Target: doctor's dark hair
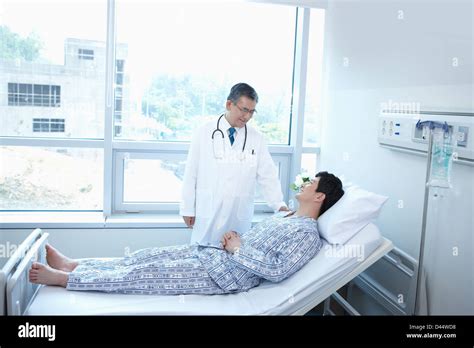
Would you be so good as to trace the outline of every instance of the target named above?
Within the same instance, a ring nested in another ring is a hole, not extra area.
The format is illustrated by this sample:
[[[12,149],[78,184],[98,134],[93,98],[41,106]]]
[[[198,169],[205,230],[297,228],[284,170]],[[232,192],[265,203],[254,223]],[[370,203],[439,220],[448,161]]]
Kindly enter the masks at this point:
[[[320,216],[326,211],[330,208],[343,196],[344,192],[341,180],[334,175],[325,171],[316,174],[316,177],[319,178],[318,188],[317,188],[316,192],[320,192],[325,194],[325,198],[321,207]]]
[[[227,99],[228,100],[232,101],[234,104],[238,101],[240,97],[244,96],[258,103],[258,95],[254,88],[249,85],[245,83],[238,83],[232,87],[228,96]]]

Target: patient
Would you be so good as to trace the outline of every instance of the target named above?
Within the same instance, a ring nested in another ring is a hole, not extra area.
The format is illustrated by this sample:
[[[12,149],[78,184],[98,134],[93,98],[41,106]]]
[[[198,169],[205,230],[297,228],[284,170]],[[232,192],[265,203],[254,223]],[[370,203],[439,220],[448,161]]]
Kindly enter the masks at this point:
[[[319,172],[313,180],[305,185],[296,196],[300,206],[296,212],[280,212],[266,219],[242,235],[234,231],[227,232],[221,240],[222,248],[188,245],[142,249],[121,258],[72,260],[47,244],[47,265],[35,262],[29,272],[30,283],[64,286],[67,290],[83,290],[121,293],[170,295],[183,294],[220,294],[244,291],[259,285],[265,279],[274,282],[280,282],[300,269],[320,251],[322,244],[317,227],[316,219],[340,199],[344,193],[341,182],[335,175],[325,172]]]

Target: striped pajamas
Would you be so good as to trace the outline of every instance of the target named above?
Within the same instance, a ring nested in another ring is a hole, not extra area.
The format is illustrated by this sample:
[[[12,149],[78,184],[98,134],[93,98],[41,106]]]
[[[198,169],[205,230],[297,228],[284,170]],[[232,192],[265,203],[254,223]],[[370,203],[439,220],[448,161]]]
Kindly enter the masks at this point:
[[[181,294],[219,294],[245,291],[258,285],[264,280],[278,282],[288,277],[299,269],[318,253],[322,246],[315,220],[307,217],[290,216],[285,218],[283,213],[278,213],[260,223],[240,237],[242,244],[238,253],[231,254],[222,249],[192,245],[142,249],[122,258],[82,260],[74,271],[70,273],[67,285],[67,290],[81,290],[139,294],[176,295]]]
[[[113,292],[135,294],[153,294],[166,295],[189,294],[218,294],[223,292],[209,276],[207,272],[200,263],[196,255],[197,246],[186,245],[160,248],[151,248],[143,249],[123,258],[105,259],[89,259],[81,261],[76,269],[70,273],[67,285],[67,290],[83,290]]]

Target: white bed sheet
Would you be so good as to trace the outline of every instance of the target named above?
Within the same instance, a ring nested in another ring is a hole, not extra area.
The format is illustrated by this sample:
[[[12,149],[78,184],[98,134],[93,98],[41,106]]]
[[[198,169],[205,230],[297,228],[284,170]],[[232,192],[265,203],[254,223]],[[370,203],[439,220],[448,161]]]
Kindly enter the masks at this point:
[[[234,294],[218,295],[186,295],[166,296],[144,295],[110,294],[95,292],[68,291],[63,288],[50,286],[45,286],[40,289],[37,296],[25,314],[30,315],[251,315],[274,314],[290,314],[295,312],[296,307],[301,308],[307,304],[317,291],[324,291],[327,286],[348,274],[369,256],[382,243],[383,239],[377,227],[373,224],[369,224],[348,241],[345,245],[363,245],[364,257],[362,261],[354,254],[343,257],[334,257],[328,256],[328,247],[335,251],[340,250],[343,246],[329,245],[325,240],[323,247],[316,257],[288,279],[276,284],[266,281],[259,286],[248,291]]]

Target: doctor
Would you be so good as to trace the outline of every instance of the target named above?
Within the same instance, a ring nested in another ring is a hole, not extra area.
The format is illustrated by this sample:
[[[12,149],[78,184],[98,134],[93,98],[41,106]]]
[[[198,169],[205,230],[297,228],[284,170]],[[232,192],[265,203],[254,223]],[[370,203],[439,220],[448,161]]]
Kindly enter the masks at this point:
[[[258,97],[256,92],[249,84],[239,83],[232,87],[226,103],[226,111],[216,119],[199,127],[194,133],[188,155],[184,177],[180,213],[188,227],[193,228],[191,243],[222,248],[220,242],[225,232],[232,230],[242,234],[250,230],[254,209],[254,195],[257,182],[267,203],[275,211],[289,210],[283,200],[277,169],[270,155],[262,134],[246,124],[254,115]]]

